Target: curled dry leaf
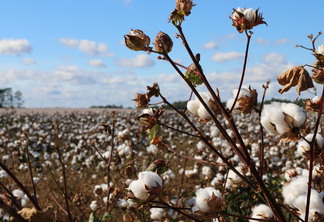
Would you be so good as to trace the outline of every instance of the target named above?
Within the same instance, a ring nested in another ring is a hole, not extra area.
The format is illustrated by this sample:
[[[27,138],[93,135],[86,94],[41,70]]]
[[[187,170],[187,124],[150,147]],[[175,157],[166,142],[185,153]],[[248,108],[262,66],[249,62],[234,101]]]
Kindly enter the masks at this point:
[[[53,222],[52,215],[52,208],[50,207],[43,211],[39,211],[33,207],[34,208],[24,208],[18,212],[19,215],[30,222]]]
[[[314,87],[312,79],[309,74],[307,70],[302,66],[297,66],[295,67],[290,69],[286,71],[277,77],[277,79],[280,85],[284,86],[284,88],[280,89],[279,88],[279,93],[283,93],[289,91],[291,87],[297,86],[296,90],[300,96],[300,92],[301,92]]]

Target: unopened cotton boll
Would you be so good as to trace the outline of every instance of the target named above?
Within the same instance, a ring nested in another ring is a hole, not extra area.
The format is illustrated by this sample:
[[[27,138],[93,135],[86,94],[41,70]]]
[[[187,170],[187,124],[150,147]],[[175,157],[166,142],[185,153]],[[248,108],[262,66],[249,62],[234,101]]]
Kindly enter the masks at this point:
[[[265,204],[261,204],[257,206],[252,209],[252,218],[259,219],[269,219],[273,217],[273,213],[271,209],[266,205]],[[257,221],[257,220],[250,219],[249,221],[252,222]]]

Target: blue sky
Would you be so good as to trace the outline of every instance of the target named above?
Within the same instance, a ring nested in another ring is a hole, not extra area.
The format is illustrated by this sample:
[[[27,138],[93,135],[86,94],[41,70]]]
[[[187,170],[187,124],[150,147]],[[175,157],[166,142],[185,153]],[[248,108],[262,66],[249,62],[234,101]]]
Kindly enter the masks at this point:
[[[174,42],[173,50],[170,54],[171,58],[187,66],[191,63],[179,39],[175,38],[176,29],[167,20],[175,5],[175,0],[90,0],[23,1],[1,1],[0,14],[0,88],[10,87],[23,93],[26,107],[88,107],[92,105],[102,105],[113,104],[134,107],[134,93],[144,93],[148,85],[158,82],[162,93],[172,102],[187,99],[190,92],[177,74],[168,63],[157,60],[154,54],[148,55],[144,52],[134,52],[124,46],[123,37],[131,29],[142,29],[153,41],[157,32],[162,31],[170,35]],[[314,63],[314,59],[310,52],[301,48],[295,48],[296,44],[311,46],[307,35],[323,31],[323,15],[322,11],[324,4],[322,0],[315,0],[310,4],[300,0],[292,1],[238,0],[216,1],[197,1],[191,15],[183,22],[183,29],[194,52],[201,54],[201,63],[207,77],[211,82],[213,87],[219,89],[222,100],[226,100],[232,96],[230,92],[238,86],[246,43],[245,34],[239,34],[231,24],[229,17],[233,8],[242,7],[259,9],[268,25],[261,25],[254,28],[251,43],[250,53],[244,85],[257,89],[262,95],[262,86],[267,80],[271,80],[270,88],[266,98],[296,99],[297,94],[293,88],[289,93],[281,95],[276,91],[280,88],[275,77],[292,66]],[[304,91],[301,97],[312,97],[313,95]],[[323,35],[317,40],[317,45],[323,44]],[[206,91],[202,86],[199,91]]]

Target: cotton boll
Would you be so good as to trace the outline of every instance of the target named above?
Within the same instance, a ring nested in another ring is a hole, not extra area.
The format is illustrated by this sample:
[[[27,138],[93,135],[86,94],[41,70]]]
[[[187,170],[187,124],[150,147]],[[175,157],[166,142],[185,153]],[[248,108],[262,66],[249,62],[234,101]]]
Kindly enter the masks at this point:
[[[116,204],[118,207],[123,208],[127,208],[129,205],[130,204],[126,201],[128,200],[123,199],[119,199]]]
[[[294,127],[300,127],[305,123],[306,119],[306,114],[302,109],[301,107],[295,104],[291,103],[284,103],[283,102],[282,107],[283,112],[289,115],[294,119],[293,124]]]
[[[190,100],[192,101],[188,101],[187,105],[187,109],[193,114],[196,116],[198,115],[198,110],[200,106],[200,102],[197,100]]]
[[[0,179],[7,179],[8,175],[7,175],[6,171],[2,170],[0,170]]]
[[[151,144],[149,144],[151,145],[147,147],[147,151],[149,154],[153,154],[156,155],[157,154],[159,150],[156,146],[157,145]]]
[[[150,218],[153,220],[162,220],[165,215],[165,212],[163,208],[151,208],[150,211],[151,215],[150,213]]]
[[[22,200],[23,199],[25,195],[24,192],[18,189],[16,189],[12,191],[13,196],[15,196],[18,200]]]
[[[219,191],[212,187],[207,187],[205,188],[199,188],[196,192],[196,206],[200,211],[205,212],[210,212],[210,208],[208,205],[208,199],[211,198],[213,197],[211,196],[217,196],[215,197],[221,198],[221,194]]]
[[[211,167],[207,166],[203,166],[205,167],[202,167],[202,173],[204,176],[208,176],[212,174],[212,170]]]
[[[231,108],[233,105],[235,99],[233,98],[231,98],[227,100],[226,104],[226,108],[231,109]],[[234,106],[237,107],[237,104]]]
[[[138,178],[147,186],[152,188],[154,187],[158,187],[158,186],[162,187],[162,180],[160,176],[156,173],[148,171],[143,171],[138,174]]]
[[[323,199],[323,194],[318,193],[316,190],[312,189],[311,190],[310,207],[310,211],[313,215],[316,212],[320,214],[324,214],[324,205],[322,197]],[[303,195],[298,196],[292,203],[294,207],[298,209],[301,213],[305,213],[306,212],[306,208],[307,194],[303,194]]]
[[[284,202],[289,205],[289,206],[294,207],[292,203],[297,197],[306,193],[308,185],[308,178],[303,176],[299,176],[294,179],[288,184],[282,187],[282,194],[284,198]]]
[[[210,114],[209,113],[202,104],[201,106],[200,104],[200,106],[197,112],[198,116],[202,119],[208,119],[210,118]]]
[[[92,211],[96,211],[98,207],[98,205],[97,201],[92,201],[90,205],[90,207]]]
[[[139,179],[137,180],[135,180],[130,183],[129,188],[132,192],[136,198],[143,200],[147,200],[149,196],[147,190],[145,188],[145,184]]]
[[[269,219],[273,217],[273,213],[272,211],[268,206],[264,204],[261,204],[257,206],[252,209],[252,218],[259,219]],[[249,221],[252,222],[257,220],[250,219]]]

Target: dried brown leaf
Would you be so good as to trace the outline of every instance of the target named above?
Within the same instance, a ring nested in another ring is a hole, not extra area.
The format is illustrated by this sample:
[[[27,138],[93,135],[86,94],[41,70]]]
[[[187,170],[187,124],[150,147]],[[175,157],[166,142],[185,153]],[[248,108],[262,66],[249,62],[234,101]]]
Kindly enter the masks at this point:
[[[297,86],[297,91],[300,96],[300,91],[304,91],[310,88],[314,87],[311,77],[309,75],[308,71],[302,66],[297,66],[295,67],[290,69],[286,71],[277,77],[278,83],[283,86],[285,87],[281,89],[279,89],[279,93],[283,93],[289,91],[291,87]]]
[[[50,207],[43,211],[39,211],[33,207],[34,208],[23,208],[22,210],[18,211],[18,214],[30,222],[53,222],[52,215],[52,208]]]

